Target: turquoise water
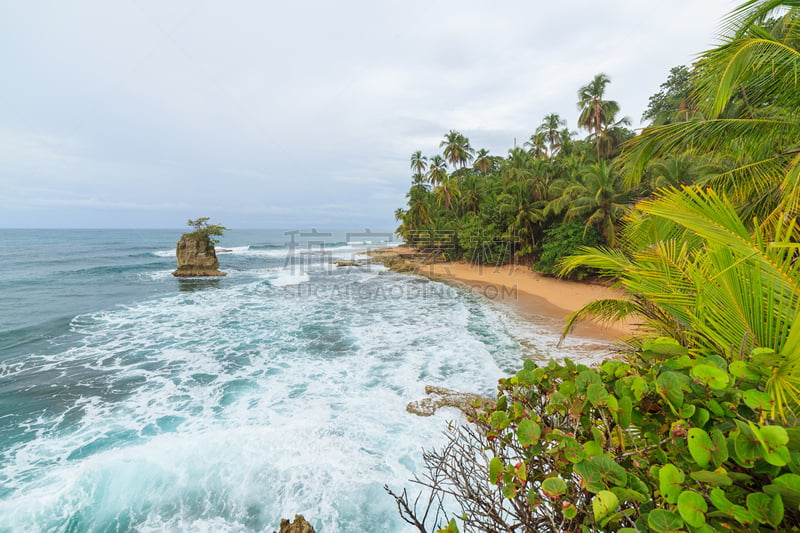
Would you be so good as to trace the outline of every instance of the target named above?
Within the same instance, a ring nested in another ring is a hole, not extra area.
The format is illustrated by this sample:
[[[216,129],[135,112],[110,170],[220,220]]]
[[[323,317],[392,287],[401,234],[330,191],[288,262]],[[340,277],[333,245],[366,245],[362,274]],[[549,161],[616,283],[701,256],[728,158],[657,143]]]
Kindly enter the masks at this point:
[[[498,378],[515,369],[524,355],[557,356],[553,323],[529,324],[473,294],[415,276],[392,273],[377,265],[361,268],[331,266],[332,259],[352,259],[358,252],[387,243],[349,242],[346,233],[301,239],[291,248],[283,231],[233,231],[218,245],[231,251],[218,254],[227,278],[177,280],[169,274],[175,267],[174,246],[180,230],[0,230],[0,456],[0,531],[272,531],[283,518],[302,512],[320,532],[408,531],[382,485],[415,490],[407,480],[421,469],[421,449],[441,443],[446,421],[460,417],[453,411],[423,419],[406,413],[405,404],[423,396],[426,383],[462,390],[491,394]],[[570,350],[589,350],[575,340]]]

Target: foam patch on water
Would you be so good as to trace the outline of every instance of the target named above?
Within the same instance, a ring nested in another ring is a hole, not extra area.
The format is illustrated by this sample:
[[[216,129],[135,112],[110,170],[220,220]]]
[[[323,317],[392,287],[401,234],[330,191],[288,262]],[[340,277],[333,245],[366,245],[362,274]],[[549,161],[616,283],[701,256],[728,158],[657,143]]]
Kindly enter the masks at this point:
[[[444,385],[454,389],[492,394],[497,379],[519,363],[521,345],[501,327],[504,318],[474,296],[413,276],[354,269],[327,275],[304,274],[302,283],[274,284],[274,280],[301,278],[278,270],[268,285],[261,280],[215,290],[200,290],[75,319],[72,328],[80,343],[52,355],[32,354],[23,364],[4,369],[4,378],[22,383],[33,401],[21,404],[20,418],[25,437],[7,444],[0,455],[0,476],[7,490],[0,497],[0,530],[79,529],[253,531],[276,528],[281,518],[301,513],[323,531],[405,531],[393,502],[381,489],[385,482],[399,491],[421,466],[421,448],[441,444],[446,420],[461,417],[457,412],[446,410],[429,419],[407,414],[404,405],[423,396],[425,384]]]

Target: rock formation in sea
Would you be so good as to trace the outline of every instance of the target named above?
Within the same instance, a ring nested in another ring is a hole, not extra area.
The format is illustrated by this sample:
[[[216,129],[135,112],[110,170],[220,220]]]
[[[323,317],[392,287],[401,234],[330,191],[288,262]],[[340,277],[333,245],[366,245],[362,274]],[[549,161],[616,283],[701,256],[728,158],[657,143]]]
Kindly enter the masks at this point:
[[[291,522],[287,519],[282,519],[279,532],[277,533],[316,533],[313,527],[307,522],[303,516],[298,514],[295,518],[293,522]]]
[[[218,270],[219,264],[215,251],[214,244],[206,234],[195,232],[183,234],[176,247],[176,252],[178,267],[172,274],[177,277],[212,276],[223,276],[227,274]]]

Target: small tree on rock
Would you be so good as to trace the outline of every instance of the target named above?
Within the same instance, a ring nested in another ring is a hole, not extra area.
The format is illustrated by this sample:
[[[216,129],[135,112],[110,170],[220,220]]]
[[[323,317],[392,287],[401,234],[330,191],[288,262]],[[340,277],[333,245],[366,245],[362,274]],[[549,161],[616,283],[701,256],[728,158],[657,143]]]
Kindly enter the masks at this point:
[[[220,240],[212,238],[216,236],[222,236],[225,231],[229,231],[229,228],[219,225],[209,224],[210,217],[202,217],[195,220],[189,219],[187,225],[194,228],[192,234],[204,237],[214,244],[217,244]]]

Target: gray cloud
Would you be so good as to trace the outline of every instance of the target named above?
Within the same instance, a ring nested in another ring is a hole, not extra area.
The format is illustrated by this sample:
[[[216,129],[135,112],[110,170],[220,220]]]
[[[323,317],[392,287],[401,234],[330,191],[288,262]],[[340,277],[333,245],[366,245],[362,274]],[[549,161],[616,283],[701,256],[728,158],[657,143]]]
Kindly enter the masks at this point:
[[[0,49],[4,78],[0,95],[5,110],[0,125],[0,183],[4,190],[0,226],[181,226],[186,218],[208,215],[231,227],[267,227],[291,224],[394,227],[393,211],[403,204],[409,177],[408,156],[417,149],[432,155],[446,130],[457,129],[469,136],[473,144],[502,155],[515,139],[524,143],[546,113],[559,112],[575,129],[577,89],[601,71],[611,75],[610,95],[635,122],[672,66],[690,62],[693,55],[713,44],[717,22],[735,3],[728,0],[624,0],[563,2],[557,5],[517,0],[490,5],[484,2],[307,2],[283,3],[138,0],[120,4],[96,1],[17,3],[0,22],[6,45]]]

